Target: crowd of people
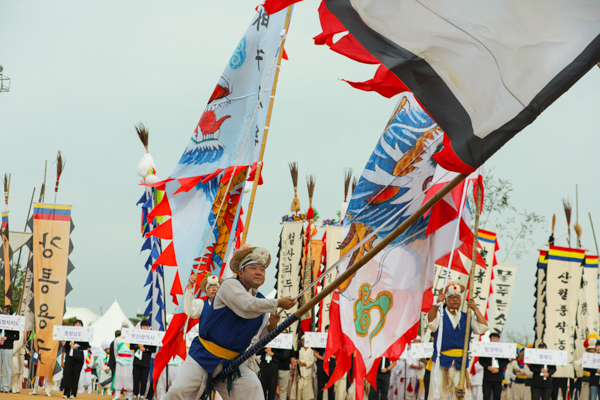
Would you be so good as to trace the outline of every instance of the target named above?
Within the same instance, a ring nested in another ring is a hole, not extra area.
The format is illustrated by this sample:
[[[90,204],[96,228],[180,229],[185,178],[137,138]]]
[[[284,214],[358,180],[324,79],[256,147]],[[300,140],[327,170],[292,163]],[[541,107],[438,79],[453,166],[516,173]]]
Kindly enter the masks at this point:
[[[86,389],[90,394],[94,387],[101,394],[129,400],[176,400],[199,399],[204,393],[222,399],[307,400],[354,400],[356,388],[352,366],[345,375],[325,389],[336,366],[335,356],[325,361],[323,348],[308,348],[301,333],[292,349],[265,348],[239,365],[232,361],[280,323],[279,309],[289,310],[297,303],[293,298],[266,299],[257,291],[264,281],[271,258],[266,249],[249,247],[233,254],[230,267],[237,277],[224,280],[218,276],[206,275],[198,285],[196,273],[191,275],[183,299],[183,310],[190,317],[199,321],[185,361],[176,356],[170,361],[154,385],[151,374],[153,354],[158,350],[156,346],[126,343],[117,329],[114,339],[102,343],[103,353],[94,354],[88,342],[62,342],[59,351],[59,363],[63,373],[34,379],[31,395],[40,395],[42,390],[50,397],[52,388],[60,387],[64,398],[75,398]],[[487,322],[472,300],[465,301],[473,313],[471,324],[467,326],[467,313],[462,311],[465,286],[451,282],[439,294],[436,303],[427,315],[427,326],[435,343],[432,358],[416,358],[409,347],[422,342],[418,336],[397,361],[382,357],[377,367],[376,386],[364,385],[368,400],[432,400],[453,398],[465,387],[464,400],[557,400],[560,391],[564,400],[573,399],[574,389],[581,400],[597,400],[600,383],[600,370],[583,368],[581,359],[573,363],[578,380],[554,377],[556,367],[549,365],[524,364],[524,348],[519,344],[514,359],[466,357],[467,373],[464,383],[460,379],[465,335],[483,335],[488,329]],[[35,352],[25,351],[29,342],[14,331],[0,332],[0,347],[1,391],[19,393],[24,375],[36,376],[37,358]],[[600,342],[591,335],[584,343],[587,352],[600,352]],[[226,380],[216,380],[219,372],[227,368],[232,372]],[[138,328],[150,329],[150,322],[142,319]],[[489,335],[491,341],[500,341],[500,336],[494,332]],[[4,307],[4,313],[11,314],[12,308]],[[198,293],[207,294],[205,299],[199,298]],[[73,325],[83,326],[79,319]]]

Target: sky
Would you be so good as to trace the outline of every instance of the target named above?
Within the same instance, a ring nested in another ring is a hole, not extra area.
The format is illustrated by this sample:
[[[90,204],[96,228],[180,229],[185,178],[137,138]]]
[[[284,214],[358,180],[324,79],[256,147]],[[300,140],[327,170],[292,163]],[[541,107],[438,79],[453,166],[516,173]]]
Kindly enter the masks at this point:
[[[135,204],[144,190],[139,186],[135,167],[145,151],[133,126],[142,121],[150,130],[150,150],[161,178],[166,178],[178,161],[224,67],[254,15],[255,1],[228,0],[216,2],[194,1],[55,1],[49,2],[0,0],[0,64],[11,81],[10,92],[0,94],[0,173],[12,173],[9,205],[11,230],[24,228],[32,191],[36,187],[36,200],[44,177],[44,163],[48,159],[47,202],[53,202],[57,151],[61,150],[66,160],[56,202],[73,205],[72,261],[76,269],[68,276],[74,290],[67,296],[67,306],[86,307],[99,314],[117,300],[129,317],[145,309],[145,254],[140,256],[140,210]],[[304,210],[309,205],[304,178],[311,173],[317,178],[313,204],[322,218],[335,218],[343,199],[343,172],[346,167],[360,175],[398,100],[355,90],[340,79],[362,81],[371,78],[376,68],[356,63],[312,42],[312,37],[320,33],[316,0],[308,0],[295,6],[286,46],[289,59],[282,64],[264,161],[264,185],[258,189],[248,240],[249,244],[266,247],[276,259],[283,215],[288,213],[294,192],[287,163],[298,161],[300,174],[299,197]],[[556,237],[567,233],[562,201],[568,195],[575,204],[575,188],[578,184],[578,214],[583,230],[582,245],[596,253],[588,213],[593,217],[600,236],[599,142],[600,68],[594,68],[528,127],[490,158],[485,169],[512,183],[511,203],[519,210],[533,211],[545,217],[548,222],[531,236],[535,244],[519,261],[510,256],[506,261],[520,264],[506,331],[532,332],[534,280],[537,251],[548,239],[552,214],[557,213]],[[269,293],[275,282],[275,261],[268,270],[263,292]],[[500,236],[498,259],[501,263],[510,244]],[[168,289],[174,278],[174,270],[167,267],[166,278]],[[502,223],[509,215],[502,214],[493,221]],[[567,245],[563,236],[556,244]],[[168,313],[176,308],[169,302]]]

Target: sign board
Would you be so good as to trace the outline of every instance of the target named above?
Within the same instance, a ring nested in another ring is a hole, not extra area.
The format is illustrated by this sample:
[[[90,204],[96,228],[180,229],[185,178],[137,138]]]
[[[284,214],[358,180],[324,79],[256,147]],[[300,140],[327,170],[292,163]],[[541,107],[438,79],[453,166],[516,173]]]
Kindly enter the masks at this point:
[[[133,344],[137,344],[157,346],[161,346],[165,331],[157,331],[137,329],[123,328],[122,331],[122,337],[124,342]]]
[[[53,329],[53,334],[52,339],[58,341],[64,341],[71,342],[69,341],[80,342],[92,342],[94,339],[94,328],[90,327],[83,327],[69,326],[55,325]]]
[[[274,339],[265,346],[267,347],[279,349],[290,349],[290,351],[293,347],[293,334],[280,334]]]
[[[583,353],[583,360],[582,364],[583,368],[587,368],[600,369],[600,354],[590,353],[585,352],[587,353]]]
[[[2,330],[25,331],[25,317],[17,315],[8,315],[0,314],[0,331]]]
[[[493,358],[497,358],[512,359],[516,357],[516,343],[488,342],[484,342],[476,341],[471,343],[472,347],[471,348],[473,356]]]
[[[559,366],[566,366],[568,362],[568,351],[541,349],[536,349],[526,348],[524,356],[524,362],[528,364],[554,365]]]
[[[409,351],[411,358],[416,359],[427,359],[432,357],[434,351],[433,342],[427,343],[414,343],[410,345],[410,349]]]
[[[321,332],[306,332],[304,336],[305,347],[318,348],[325,348],[327,343],[327,338],[328,334]]]

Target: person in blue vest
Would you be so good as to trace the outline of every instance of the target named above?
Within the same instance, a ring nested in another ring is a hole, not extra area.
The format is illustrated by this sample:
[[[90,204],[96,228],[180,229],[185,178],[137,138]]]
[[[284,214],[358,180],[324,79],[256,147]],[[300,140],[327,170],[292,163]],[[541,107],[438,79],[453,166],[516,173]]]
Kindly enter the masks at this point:
[[[233,375],[238,377],[233,380],[230,391],[227,390],[227,382],[212,383],[212,379],[235,358],[247,349],[256,335],[262,336],[275,327],[280,317],[276,314],[277,308],[291,309],[297,302],[289,296],[278,299],[267,299],[257,290],[265,281],[265,271],[271,260],[270,254],[265,248],[251,247],[236,252],[231,259],[230,268],[238,277],[224,280],[218,289],[213,302],[205,306],[201,318],[198,336],[193,340],[187,357],[176,379],[166,395],[164,400],[183,400],[196,399],[202,392],[215,390],[225,399],[253,399],[263,400],[264,396],[261,384],[256,372],[250,369],[247,362],[243,363]]]
[[[434,352],[431,360],[435,364],[439,358],[440,370],[437,374],[435,365],[431,372],[429,395],[434,400],[440,399],[445,400],[449,399],[451,393],[455,393],[459,382],[466,328],[467,313],[460,311],[462,304],[462,295],[465,290],[464,284],[450,283],[438,295],[437,302],[428,313],[428,328],[433,332],[434,344]],[[475,317],[471,321],[471,334],[481,335],[487,331],[488,327],[487,322],[475,304],[474,299],[467,300],[467,306],[472,309]],[[470,385],[467,371],[465,385],[465,400],[470,400],[471,396]],[[441,350],[439,355],[437,348],[441,338]],[[443,309],[440,311],[440,304],[444,304]],[[469,365],[468,357],[465,365]]]
[[[197,279],[197,274],[191,274],[184,296],[183,303],[183,309],[189,318],[196,319],[201,317],[203,310],[208,309],[205,305],[205,301],[201,299],[195,299],[194,293],[194,289]],[[223,279],[217,276],[207,274],[200,283],[198,288],[207,294],[208,305],[212,303],[219,287],[223,283]]]

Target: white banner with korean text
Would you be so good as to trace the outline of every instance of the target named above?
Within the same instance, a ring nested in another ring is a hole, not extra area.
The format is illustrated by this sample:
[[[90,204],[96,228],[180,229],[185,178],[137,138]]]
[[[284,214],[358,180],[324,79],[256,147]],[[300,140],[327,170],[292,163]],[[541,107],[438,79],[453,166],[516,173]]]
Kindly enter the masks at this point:
[[[281,234],[279,251],[278,256],[277,275],[276,280],[277,298],[288,296],[294,298],[298,295],[300,287],[300,263],[302,254],[303,236],[303,221],[295,221],[291,222],[284,222]],[[290,309],[281,311],[281,317],[284,321],[297,310],[298,304]],[[289,328],[290,333],[294,333],[294,343],[297,343],[297,331],[298,321]]]
[[[518,265],[514,264],[498,264],[493,267],[494,273],[494,280],[492,281],[493,293],[491,297],[489,320],[491,327],[491,331],[501,335],[504,327],[506,323],[510,307],[517,270]]]
[[[124,342],[132,344],[140,344],[145,345],[160,346],[165,333],[164,331],[157,331],[138,329],[123,328],[121,337],[122,337]]]
[[[305,347],[318,348],[326,348],[328,333],[320,332],[305,332],[304,337]]]
[[[94,327],[83,327],[71,326],[55,325],[53,328],[53,334],[52,339],[58,341],[62,341],[87,342],[94,342]]]
[[[6,330],[21,331],[19,332],[25,331],[25,317],[20,316],[16,315],[10,315],[0,314],[0,331]]]
[[[585,250],[550,246],[546,271],[546,311],[545,315],[546,327],[543,340],[547,344],[548,349],[566,351],[568,355],[568,363],[572,364],[574,357],[574,339],[576,314],[585,255]],[[574,378],[574,371],[573,367],[559,366],[553,377],[562,378]]]
[[[568,363],[568,352],[564,351],[544,349],[540,349],[526,348],[524,354],[524,362],[527,364],[552,365],[557,366],[557,370],[560,367],[566,367]]]

